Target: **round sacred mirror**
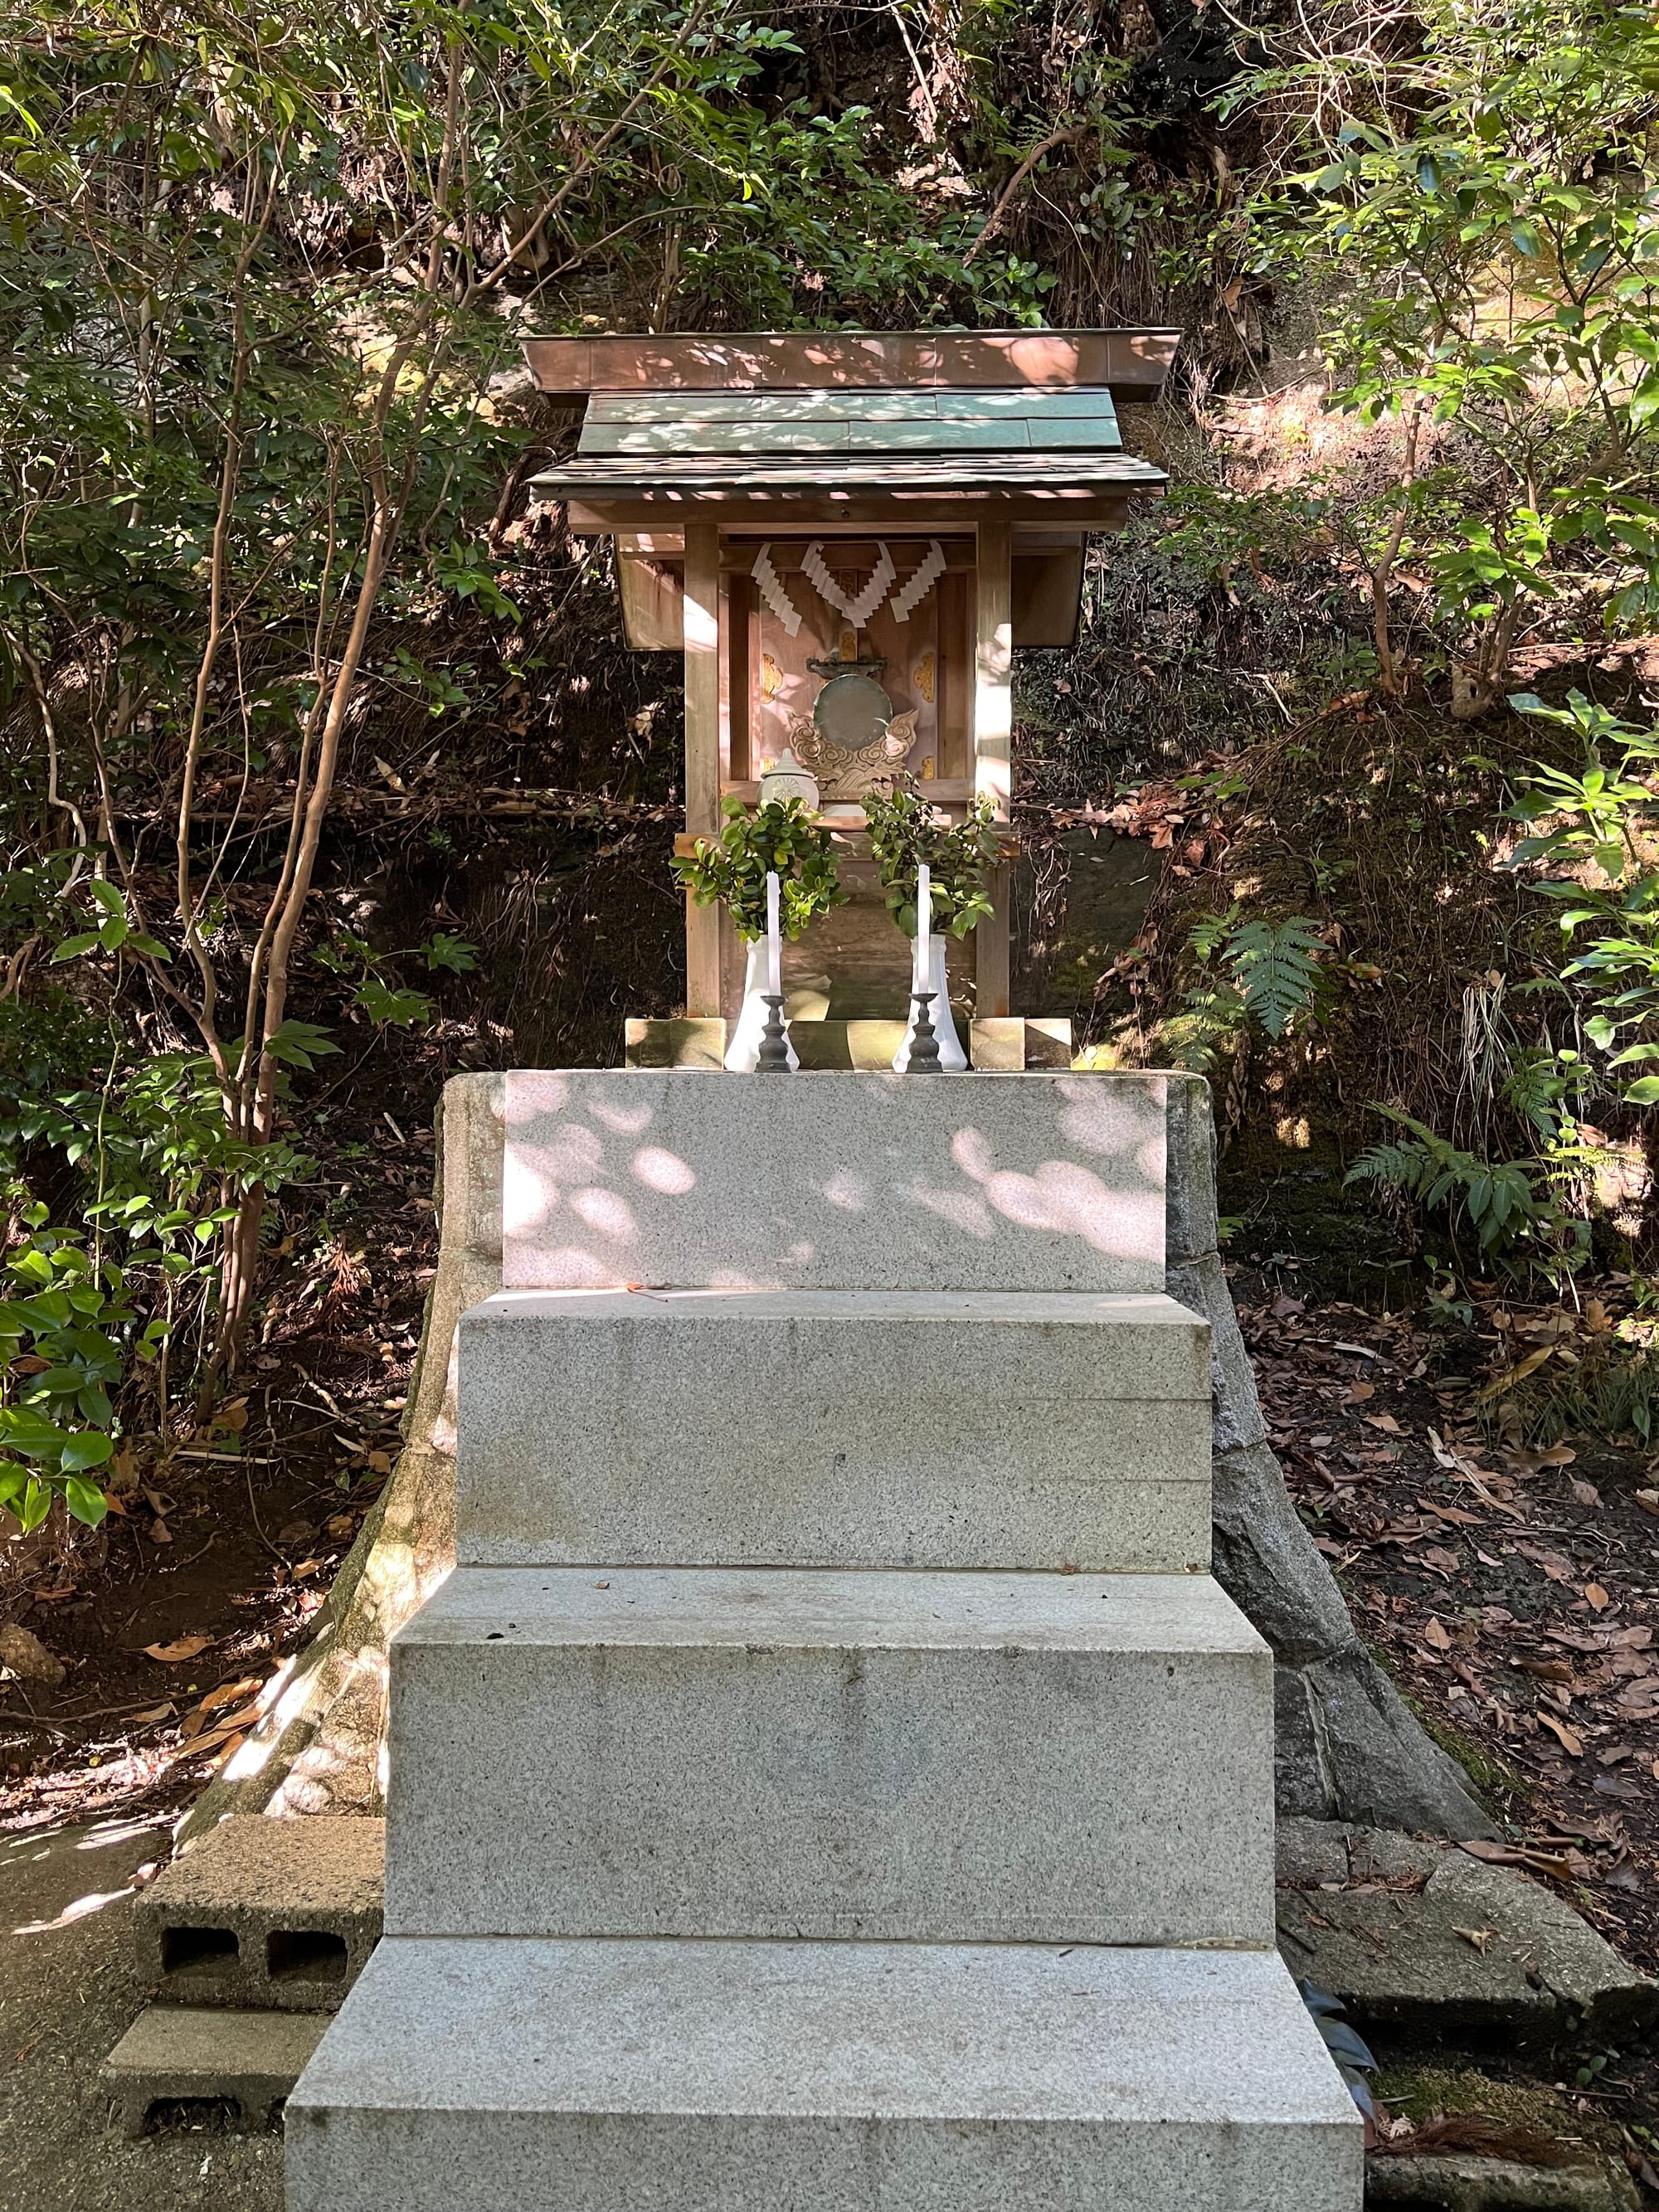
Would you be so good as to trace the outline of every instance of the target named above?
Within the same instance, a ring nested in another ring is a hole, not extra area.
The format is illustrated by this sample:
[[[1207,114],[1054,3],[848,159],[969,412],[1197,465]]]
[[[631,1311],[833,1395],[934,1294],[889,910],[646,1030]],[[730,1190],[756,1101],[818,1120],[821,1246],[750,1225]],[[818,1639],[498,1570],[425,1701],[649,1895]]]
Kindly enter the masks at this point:
[[[813,722],[823,742],[838,752],[857,754],[879,743],[893,713],[890,697],[872,675],[857,669],[829,677],[819,693],[813,707]]]

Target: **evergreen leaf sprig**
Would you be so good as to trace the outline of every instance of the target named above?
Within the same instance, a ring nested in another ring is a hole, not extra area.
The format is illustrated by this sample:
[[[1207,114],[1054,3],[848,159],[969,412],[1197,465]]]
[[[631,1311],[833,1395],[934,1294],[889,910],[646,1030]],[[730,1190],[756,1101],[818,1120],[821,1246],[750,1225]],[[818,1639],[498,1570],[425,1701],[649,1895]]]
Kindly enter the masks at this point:
[[[672,864],[677,878],[699,905],[723,902],[746,942],[763,937],[767,927],[767,874],[775,870],[780,878],[780,919],[782,935],[793,942],[814,920],[848,897],[838,879],[830,831],[814,819],[799,796],[750,809],[739,799],[727,799],[722,809],[727,820],[717,840],[698,838],[692,854],[677,856]]]
[[[913,939],[917,932],[916,896],[919,866],[925,861],[931,870],[932,925],[960,939],[994,909],[988,886],[988,872],[1001,850],[991,801],[979,799],[962,821],[954,823],[910,785],[896,780],[890,792],[874,787],[864,795],[863,805],[887,908],[899,930]]]

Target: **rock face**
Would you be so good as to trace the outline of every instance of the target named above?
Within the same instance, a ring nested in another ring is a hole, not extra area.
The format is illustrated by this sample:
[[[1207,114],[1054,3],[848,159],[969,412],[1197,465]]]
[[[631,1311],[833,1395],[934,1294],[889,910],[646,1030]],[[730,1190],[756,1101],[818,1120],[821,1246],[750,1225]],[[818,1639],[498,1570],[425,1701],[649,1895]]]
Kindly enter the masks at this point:
[[[1659,2019],[1659,1985],[1633,1970],[1556,1894],[1512,1869],[1482,1863],[1458,1849],[1343,1825],[1290,1819],[1279,1824],[1279,1948],[1294,1973],[1339,1997],[1364,2033],[1415,2050],[1442,2044],[1465,2049],[1583,2037],[1586,2044],[1619,2048]]]
[[[1200,1078],[1170,1076],[1166,1286],[1170,1295],[1208,1320],[1211,1328],[1213,1412],[1213,1568],[1218,1579],[1273,1649],[1277,1664],[1277,1801],[1280,1814],[1462,1837],[1495,1833],[1459,1765],[1429,1739],[1358,1638],[1332,1573],[1296,1514],[1266,1429],[1218,1248],[1214,1141],[1208,1084]]]
[[[1640,2212],[1635,2184],[1600,2162],[1563,2168],[1540,2168],[1468,2154],[1374,2158],[1367,2163],[1366,2207],[1399,2206],[1405,2212]]]
[[[1272,1647],[1277,1662],[1277,1796],[1280,1814],[1463,1836],[1494,1832],[1459,1768],[1422,1730],[1357,1636],[1335,1580],[1297,1518],[1267,1434],[1217,1245],[1214,1144],[1208,1085],[1200,1077],[1167,1077],[1166,1284],[1169,1294],[1209,1321],[1212,1341],[1213,1567],[1218,1580]],[[260,1768],[235,1784],[215,1783],[190,1818],[186,1841],[228,1812],[316,1813],[383,1810],[386,1644],[453,1564],[459,1316],[501,1287],[505,1077],[490,1073],[458,1076],[446,1085],[440,1116],[437,1188],[441,1245],[399,1464],[332,1589],[318,1635],[255,1746],[266,1753]]]
[[[437,1126],[436,1200],[441,1241],[438,1266],[427,1306],[419,1362],[404,1418],[404,1446],[392,1476],[343,1566],[291,1680],[238,1761],[240,1779],[215,1781],[198,1801],[179,1832],[182,1846],[196,1842],[228,1814],[379,1814],[385,1809],[387,1648],[392,1637],[445,1577],[454,1560],[457,1331],[461,1313],[501,1288],[504,1077],[492,1073],[454,1077],[445,1086]]]

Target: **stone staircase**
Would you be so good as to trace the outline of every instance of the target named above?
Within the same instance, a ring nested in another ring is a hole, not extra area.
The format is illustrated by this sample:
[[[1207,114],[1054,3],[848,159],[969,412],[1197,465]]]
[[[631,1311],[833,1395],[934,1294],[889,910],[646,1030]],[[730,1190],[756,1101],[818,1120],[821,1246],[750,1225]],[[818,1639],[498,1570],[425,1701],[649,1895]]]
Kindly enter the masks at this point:
[[[1355,2112],[1273,1947],[1272,1667],[1267,1649],[1209,1577],[1208,1330],[1164,1293],[1164,1085],[1158,1077],[799,1075],[783,1084],[674,1069],[508,1077],[503,1282],[461,1327],[456,1571],[394,1644],[386,1935],[287,2106],[289,2212],[1358,2212],[1362,2159]]]

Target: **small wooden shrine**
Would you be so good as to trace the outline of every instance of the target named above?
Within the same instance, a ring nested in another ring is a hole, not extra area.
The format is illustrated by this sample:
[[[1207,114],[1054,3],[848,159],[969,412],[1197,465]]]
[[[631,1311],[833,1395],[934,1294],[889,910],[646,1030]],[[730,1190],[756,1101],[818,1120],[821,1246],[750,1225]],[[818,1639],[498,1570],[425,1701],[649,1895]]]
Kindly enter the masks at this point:
[[[860,843],[860,795],[875,778],[906,770],[943,810],[958,814],[981,794],[1006,817],[1012,778],[1012,653],[1072,643],[1078,621],[1086,534],[1121,527],[1132,499],[1162,489],[1164,472],[1123,451],[1115,402],[1156,396],[1177,343],[1170,329],[533,337],[525,353],[540,388],[585,410],[576,456],[537,478],[538,491],[566,502],[571,530],[614,539],[625,630],[633,647],[684,653],[686,841],[716,833],[725,796],[757,797],[759,779],[788,750],[817,778],[822,811],[844,843],[851,902],[793,948],[785,986],[818,982],[820,1013],[902,1013],[908,947],[887,921]],[[687,1015],[732,1018],[740,988],[742,951],[724,915],[687,904]],[[1010,1014],[1010,864],[994,871],[995,913],[976,928],[970,961],[952,947],[951,985],[981,1018]]]

